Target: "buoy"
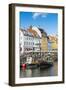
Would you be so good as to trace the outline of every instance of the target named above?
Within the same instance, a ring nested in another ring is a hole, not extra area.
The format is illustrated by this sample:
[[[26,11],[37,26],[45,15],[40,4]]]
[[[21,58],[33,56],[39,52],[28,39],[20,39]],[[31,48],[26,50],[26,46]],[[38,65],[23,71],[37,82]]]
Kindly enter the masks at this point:
[[[22,68],[26,68],[26,64],[22,64]]]

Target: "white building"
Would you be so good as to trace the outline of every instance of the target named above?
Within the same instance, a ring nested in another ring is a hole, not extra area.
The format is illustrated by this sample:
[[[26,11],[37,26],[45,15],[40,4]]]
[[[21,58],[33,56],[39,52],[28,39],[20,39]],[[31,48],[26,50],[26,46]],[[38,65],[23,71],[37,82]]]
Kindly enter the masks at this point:
[[[39,30],[40,29],[35,26],[34,27],[33,25],[32,30],[36,31],[40,38],[42,37],[41,31]]]
[[[41,39],[42,35],[40,31],[37,27],[33,26],[32,29],[33,30],[37,32],[36,36],[34,38],[34,45],[35,51],[40,51],[41,47]]]
[[[40,51],[41,40],[40,35],[37,34],[39,33],[33,34],[35,33],[30,32],[27,30],[20,29],[20,54],[21,54],[34,51]]]
[[[34,46],[33,44],[34,51],[40,51],[41,39],[38,34],[37,36],[36,34],[36,37],[35,35],[33,41],[34,39]]]
[[[40,51],[41,45],[41,39],[42,35],[40,31],[37,27],[33,26],[34,27],[30,26],[31,27],[27,30],[32,33],[34,37],[34,46],[33,47],[34,51]]]
[[[29,31],[23,30],[21,28],[20,33],[20,53],[22,54],[28,51],[32,51],[33,49],[33,43],[34,45],[33,37],[32,33],[28,32]]]

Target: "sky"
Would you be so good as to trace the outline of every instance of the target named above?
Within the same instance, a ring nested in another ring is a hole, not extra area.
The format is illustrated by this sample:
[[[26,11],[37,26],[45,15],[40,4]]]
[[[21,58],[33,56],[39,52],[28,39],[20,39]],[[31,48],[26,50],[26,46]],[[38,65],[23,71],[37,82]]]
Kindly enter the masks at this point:
[[[30,26],[34,26],[42,28],[45,32],[47,32],[48,35],[56,35],[58,31],[58,14],[56,13],[49,13],[35,12],[20,12],[19,17],[20,22],[19,20],[20,23],[19,24],[20,28],[25,29],[27,30]]]

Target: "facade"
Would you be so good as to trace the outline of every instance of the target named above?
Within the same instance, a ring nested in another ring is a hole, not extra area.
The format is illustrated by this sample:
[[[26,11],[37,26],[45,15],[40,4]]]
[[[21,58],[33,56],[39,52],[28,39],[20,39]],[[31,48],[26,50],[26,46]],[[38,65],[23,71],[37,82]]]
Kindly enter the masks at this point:
[[[32,51],[33,49],[33,43],[34,45],[33,37],[32,33],[29,32],[25,30],[20,29],[20,53],[22,54],[27,52],[28,51]]]
[[[51,51],[53,49],[51,47],[52,43],[48,38],[48,51]]]
[[[39,51],[41,48],[41,51],[45,52],[48,51],[48,43],[47,34],[43,29],[35,27],[35,26],[32,27],[31,25],[29,29],[28,28],[29,32],[34,33],[34,36],[36,34],[37,35],[38,33],[39,38],[40,36],[39,40],[36,40],[36,37],[35,39],[34,43],[35,41],[38,42],[39,47]]]
[[[39,36],[34,36],[34,47],[33,45],[34,51],[40,51],[40,42],[41,40]]]
[[[33,50],[37,52],[40,51],[40,50],[41,46],[40,48],[41,42],[41,38],[40,34],[42,33],[40,33],[38,28],[36,27],[29,26],[31,27],[28,29],[29,32],[33,34],[34,40],[33,38],[34,43]]]
[[[55,36],[51,35],[53,36],[48,36],[49,38],[50,47],[52,51],[57,51],[58,49],[58,38],[59,37]]]
[[[39,28],[39,29],[41,33],[41,37],[42,35],[41,40],[41,50],[45,52],[49,51],[48,50],[48,41],[47,34],[43,29]]]
[[[35,27],[34,25],[34,27],[30,26],[31,27],[27,30],[20,29],[20,52],[21,54],[29,52],[34,52],[32,51],[38,52],[43,51],[41,52],[46,52],[51,50],[55,50],[53,51],[57,50],[58,46],[56,45],[58,45],[58,41],[57,36],[47,36],[47,34],[43,29]]]
[[[30,52],[35,51],[39,51],[40,49],[40,39],[41,39],[37,33],[35,32],[31,32],[28,30],[26,30],[20,29],[20,45],[19,43],[20,47],[20,52],[21,54]]]

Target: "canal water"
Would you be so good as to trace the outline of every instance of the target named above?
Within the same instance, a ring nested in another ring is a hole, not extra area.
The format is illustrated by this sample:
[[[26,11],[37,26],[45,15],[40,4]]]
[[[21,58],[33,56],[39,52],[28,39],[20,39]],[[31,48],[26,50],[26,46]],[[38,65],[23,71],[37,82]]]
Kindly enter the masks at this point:
[[[22,78],[27,77],[25,78],[30,77],[38,77],[51,76],[57,76],[58,72],[58,62],[56,60],[53,65],[54,66],[52,66],[48,68],[42,69],[38,68],[30,69],[24,69],[26,68],[22,69],[21,67],[20,72],[20,78]]]

